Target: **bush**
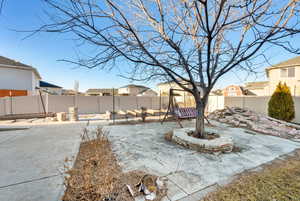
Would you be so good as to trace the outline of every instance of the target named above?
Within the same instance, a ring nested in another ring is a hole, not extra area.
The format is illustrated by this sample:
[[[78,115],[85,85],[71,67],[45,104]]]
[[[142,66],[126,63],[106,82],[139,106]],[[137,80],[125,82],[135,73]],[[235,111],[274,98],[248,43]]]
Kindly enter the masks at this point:
[[[291,121],[295,116],[295,112],[294,103],[290,90],[286,84],[282,84],[280,81],[268,104],[268,112],[269,116],[277,119],[287,121]]]

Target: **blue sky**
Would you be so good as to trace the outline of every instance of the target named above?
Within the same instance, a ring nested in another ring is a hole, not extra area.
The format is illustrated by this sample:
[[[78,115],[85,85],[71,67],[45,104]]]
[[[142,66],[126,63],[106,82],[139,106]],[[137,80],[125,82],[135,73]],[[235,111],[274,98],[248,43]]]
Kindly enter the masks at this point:
[[[47,33],[41,33],[29,38],[23,40],[27,33],[16,32],[11,29],[22,30],[34,29],[40,26],[45,18],[43,11],[43,6],[40,0],[6,0],[0,19],[0,55],[19,61],[37,68],[44,80],[61,86],[68,89],[73,89],[75,79],[79,81],[80,91],[84,91],[89,88],[99,88],[118,87],[130,83],[130,81],[119,77],[120,72],[117,68],[109,72],[98,69],[75,68],[71,65],[64,62],[58,61],[59,59],[74,58],[78,50],[70,35],[62,35]],[[218,82],[217,87],[223,87],[229,84],[242,84],[246,81],[256,81],[265,79],[263,75],[256,79],[252,78],[247,79],[244,75],[238,74],[237,76],[230,74]],[[283,52],[281,49],[276,49],[269,52],[270,55],[274,55],[270,60],[273,65],[286,59],[293,57],[294,55]],[[125,61],[119,68],[124,69],[131,68]],[[155,88],[155,83],[146,83],[145,85]],[[80,51],[87,52],[91,50],[81,48]],[[266,65],[261,65],[262,72]],[[300,37],[298,36],[293,40],[297,41]]]

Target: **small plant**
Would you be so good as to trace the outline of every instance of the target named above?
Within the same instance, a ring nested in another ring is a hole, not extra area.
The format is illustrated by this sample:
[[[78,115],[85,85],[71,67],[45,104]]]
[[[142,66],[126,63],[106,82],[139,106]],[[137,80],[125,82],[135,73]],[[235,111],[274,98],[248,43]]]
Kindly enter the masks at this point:
[[[143,107],[141,107],[141,114],[142,122],[145,122],[146,121],[147,113],[147,108]]]
[[[289,87],[285,84],[287,83],[282,84],[280,81],[268,104],[268,112],[269,116],[277,119],[287,121],[291,121],[295,116],[295,112],[294,103]]]

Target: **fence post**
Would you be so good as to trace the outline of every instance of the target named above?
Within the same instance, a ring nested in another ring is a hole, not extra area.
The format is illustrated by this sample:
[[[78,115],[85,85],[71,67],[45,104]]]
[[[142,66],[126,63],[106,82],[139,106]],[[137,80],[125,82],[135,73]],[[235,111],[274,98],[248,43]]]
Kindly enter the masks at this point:
[[[115,98],[114,87],[113,89],[113,115],[112,113],[113,117],[112,115],[113,119],[113,124],[115,124]]]
[[[46,109],[46,113],[49,113],[49,94],[47,93],[46,92],[45,97]]]
[[[151,99],[151,109],[155,109],[153,107],[153,103],[154,97],[150,97]]]
[[[12,92],[11,91],[9,92],[10,96],[10,114],[13,114],[13,110],[12,101]]]
[[[73,106],[76,107],[76,92],[75,95],[73,97]]]
[[[100,96],[97,96],[97,101],[98,109],[99,115],[101,113],[100,102]]]
[[[4,97],[4,103],[5,115],[8,115],[9,114],[8,109],[9,105],[8,107],[8,97]]]
[[[159,91],[159,120],[161,120],[161,101],[162,103],[161,96],[161,91]]]
[[[122,106],[121,102],[121,98],[118,96],[116,97],[118,101],[118,106],[117,104],[116,110],[122,110],[122,109],[121,105]]]
[[[245,106],[245,96],[243,94],[242,99],[242,107],[244,110]]]

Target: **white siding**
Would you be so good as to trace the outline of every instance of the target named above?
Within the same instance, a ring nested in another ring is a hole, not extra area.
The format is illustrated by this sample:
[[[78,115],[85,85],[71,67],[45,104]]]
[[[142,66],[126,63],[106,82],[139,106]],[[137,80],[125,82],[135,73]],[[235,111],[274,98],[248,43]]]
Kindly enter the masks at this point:
[[[33,74],[31,70],[25,70],[12,68],[8,68],[0,67],[0,89],[5,89],[24,90],[32,90],[33,86],[32,85],[33,81],[32,76]]]

